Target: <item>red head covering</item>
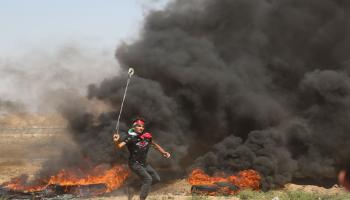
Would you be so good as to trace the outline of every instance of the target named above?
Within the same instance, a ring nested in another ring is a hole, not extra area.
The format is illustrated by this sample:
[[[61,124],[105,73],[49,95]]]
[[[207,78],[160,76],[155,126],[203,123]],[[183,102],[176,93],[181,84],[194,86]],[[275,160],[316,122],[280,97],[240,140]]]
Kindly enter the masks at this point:
[[[145,123],[146,122],[140,119],[137,119],[133,124],[133,126],[140,125],[144,125]]]

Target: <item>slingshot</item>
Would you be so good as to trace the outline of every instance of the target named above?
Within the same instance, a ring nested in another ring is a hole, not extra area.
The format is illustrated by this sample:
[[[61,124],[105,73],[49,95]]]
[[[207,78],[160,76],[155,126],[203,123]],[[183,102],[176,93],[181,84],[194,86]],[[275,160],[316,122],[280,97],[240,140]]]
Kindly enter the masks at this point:
[[[128,73],[129,77],[128,77],[124,93],[120,109],[117,121],[116,128],[117,133],[119,133],[119,124],[121,115],[123,108],[123,107],[125,100],[128,87],[129,84],[132,76],[133,76],[135,71],[134,70],[133,68],[129,68]]]

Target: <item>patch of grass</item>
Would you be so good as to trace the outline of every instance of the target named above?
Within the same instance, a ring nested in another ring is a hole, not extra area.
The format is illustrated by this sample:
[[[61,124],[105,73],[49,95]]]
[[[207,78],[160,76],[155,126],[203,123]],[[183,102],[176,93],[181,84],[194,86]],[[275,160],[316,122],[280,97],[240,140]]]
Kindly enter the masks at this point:
[[[349,200],[350,198],[350,193],[345,193],[341,194],[327,195],[326,195],[322,197],[321,196],[321,200]]]
[[[192,196],[187,199],[190,200],[206,200],[210,197],[207,196],[199,195],[192,195]]]
[[[286,194],[287,196],[286,200],[322,200],[322,199],[321,195],[319,195],[311,193],[307,193],[299,191],[295,191],[291,192],[287,192]]]
[[[299,191],[275,191],[263,192],[259,191],[244,190],[239,193],[239,194],[235,195],[242,200],[271,200],[275,198],[275,199],[284,200],[350,200],[350,193],[342,193],[330,195],[310,193]]]
[[[241,190],[237,196],[238,197],[242,200],[260,199],[265,196],[263,192],[248,190],[242,190],[242,192]]]

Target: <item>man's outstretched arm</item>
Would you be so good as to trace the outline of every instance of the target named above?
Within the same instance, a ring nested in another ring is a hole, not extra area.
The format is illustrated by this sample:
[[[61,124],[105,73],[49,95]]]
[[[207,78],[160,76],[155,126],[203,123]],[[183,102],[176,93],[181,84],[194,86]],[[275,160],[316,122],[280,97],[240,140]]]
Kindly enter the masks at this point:
[[[171,156],[169,152],[165,151],[161,146],[153,141],[152,142],[152,146],[161,153],[164,157],[169,158],[171,157],[169,156]]]
[[[124,142],[119,142],[120,138],[120,135],[117,133],[116,132],[113,136],[113,140],[116,147],[117,148],[121,148],[125,146],[127,144]]]

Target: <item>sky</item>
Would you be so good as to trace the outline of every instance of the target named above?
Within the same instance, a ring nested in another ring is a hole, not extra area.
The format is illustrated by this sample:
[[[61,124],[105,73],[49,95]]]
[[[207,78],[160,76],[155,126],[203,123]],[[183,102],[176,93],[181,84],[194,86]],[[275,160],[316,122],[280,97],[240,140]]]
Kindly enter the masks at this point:
[[[7,55],[11,55],[25,51],[33,47],[53,45],[56,46],[66,42],[70,42],[81,43],[85,45],[102,46],[110,48],[116,45],[122,40],[131,40],[137,37],[138,32],[142,25],[144,15],[151,9],[157,9],[162,7],[166,2],[166,0],[32,0],[28,1],[22,0],[0,0],[0,22],[1,26],[0,41],[0,52],[2,56]]]
[[[169,0],[29,0],[0,0],[0,115],[4,108],[2,102],[6,101],[17,102],[24,105],[31,111],[41,110],[44,104],[53,100],[47,100],[48,96],[56,95],[61,90],[74,90],[76,94],[86,95],[88,84],[96,84],[119,73],[119,65],[115,57],[115,50],[121,42],[131,42],[137,38],[142,26],[144,18],[151,10],[163,8]]]

